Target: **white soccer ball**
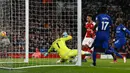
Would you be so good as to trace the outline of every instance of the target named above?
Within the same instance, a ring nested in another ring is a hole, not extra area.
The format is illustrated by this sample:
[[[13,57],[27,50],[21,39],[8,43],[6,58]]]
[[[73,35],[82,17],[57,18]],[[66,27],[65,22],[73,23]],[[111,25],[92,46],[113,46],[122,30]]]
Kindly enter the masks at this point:
[[[76,63],[78,61],[78,57],[76,56],[72,61],[72,63]]]

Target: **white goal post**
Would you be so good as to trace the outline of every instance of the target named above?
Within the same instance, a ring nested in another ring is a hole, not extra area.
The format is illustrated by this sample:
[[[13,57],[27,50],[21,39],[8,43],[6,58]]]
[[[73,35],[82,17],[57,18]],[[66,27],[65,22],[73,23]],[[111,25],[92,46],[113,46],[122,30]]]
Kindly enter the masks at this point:
[[[81,38],[81,25],[82,27],[81,18],[81,11],[82,7],[81,6],[81,1],[83,0],[0,0],[0,10],[1,8],[0,15],[0,32],[4,30],[7,34],[6,36],[10,41],[10,43],[8,47],[3,47],[3,43],[2,45],[0,44],[0,54],[0,68],[9,69],[18,69],[35,67],[50,66],[81,66]],[[66,42],[67,46],[71,49],[73,50],[74,49],[78,50],[77,58],[76,62],[66,62],[58,64],[57,62],[61,59],[57,52],[54,50],[46,56],[44,54],[48,52],[48,50],[53,42],[54,41],[58,38],[60,38],[63,32],[67,32],[70,35],[72,35],[73,39],[69,41]],[[0,40],[3,40],[3,38],[6,38],[0,36]]]

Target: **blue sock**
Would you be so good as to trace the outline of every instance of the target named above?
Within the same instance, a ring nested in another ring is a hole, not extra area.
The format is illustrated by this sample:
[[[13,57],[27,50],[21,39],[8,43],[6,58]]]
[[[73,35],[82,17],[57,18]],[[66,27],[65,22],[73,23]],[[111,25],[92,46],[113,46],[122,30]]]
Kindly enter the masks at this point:
[[[117,56],[121,58],[123,58],[123,56],[117,52],[114,48],[110,47],[111,48],[107,51],[106,52],[106,53],[110,53],[114,52],[116,55]]]
[[[92,54],[93,62],[94,63],[96,64],[96,54],[95,50]]]

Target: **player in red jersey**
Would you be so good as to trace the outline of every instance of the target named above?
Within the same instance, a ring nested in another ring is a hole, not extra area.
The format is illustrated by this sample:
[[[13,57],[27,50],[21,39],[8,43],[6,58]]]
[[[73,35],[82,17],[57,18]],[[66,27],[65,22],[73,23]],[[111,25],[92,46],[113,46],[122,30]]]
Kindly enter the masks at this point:
[[[93,23],[92,16],[93,15],[87,15],[87,23],[85,24],[86,32],[85,36],[82,43],[82,48],[85,52],[86,51],[92,52],[93,48],[92,49],[90,48],[92,45],[94,41],[95,36],[95,32],[93,30],[95,23],[94,21]],[[86,56],[82,56],[82,58],[85,62],[86,60]],[[90,51],[90,49],[91,49],[91,50]]]

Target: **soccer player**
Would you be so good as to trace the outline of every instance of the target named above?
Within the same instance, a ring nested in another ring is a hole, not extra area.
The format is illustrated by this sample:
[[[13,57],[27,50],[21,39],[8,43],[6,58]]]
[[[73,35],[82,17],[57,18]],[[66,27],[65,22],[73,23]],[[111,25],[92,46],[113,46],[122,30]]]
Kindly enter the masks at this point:
[[[94,41],[95,35],[95,31],[94,33],[93,29],[95,25],[95,22],[93,22],[92,17],[92,15],[90,14],[88,14],[86,20],[87,18],[86,26],[85,24],[86,32],[86,33],[82,43],[82,49],[85,51],[91,51],[90,52],[94,49],[92,48],[93,49],[90,48],[92,45]],[[86,62],[86,56],[84,54],[82,57],[82,61],[85,62]],[[90,49],[91,49],[92,50],[90,50]]]
[[[41,58],[41,53],[38,48],[36,48],[34,53],[32,55],[33,58]]]
[[[96,23],[92,21],[92,15],[88,14],[90,15],[87,15],[87,22],[85,26],[86,30],[86,33],[84,39],[82,43],[82,46],[86,48],[90,48],[92,45],[94,41],[95,35],[94,31],[93,30],[95,24]]]
[[[115,38],[115,41],[113,45],[113,47],[110,48],[114,50],[115,55],[112,55],[114,60],[113,62],[116,63],[117,62],[116,56],[117,56],[121,58],[124,60],[124,63],[126,63],[126,58],[124,57],[121,54],[118,53],[118,51],[126,44],[126,38],[125,38],[126,36],[125,36],[127,32],[130,35],[130,31],[123,25],[123,19],[122,18],[118,18],[116,19],[116,23],[118,25],[116,29],[116,38]],[[117,55],[115,56],[115,55]],[[114,48],[114,49],[113,48]]]
[[[92,66],[96,66],[96,52],[106,52],[107,49],[108,51],[109,45],[109,39],[110,35],[109,37],[110,33],[109,34],[110,30],[109,31],[111,24],[112,26],[112,21],[110,16],[104,13],[106,13],[106,7],[101,7],[100,12],[100,13],[101,14],[97,15],[96,20],[96,24],[94,28],[95,31],[97,27],[98,29],[96,33],[96,38],[95,38],[93,46],[94,46],[94,50],[92,54],[93,60]]]
[[[78,53],[79,52],[75,49],[76,50],[72,50],[67,47],[65,42],[72,39],[72,36],[68,35],[67,32],[64,32],[63,35],[63,37],[56,39],[52,44],[47,53],[44,54],[44,56],[45,56],[49,55],[47,54],[54,50],[59,54],[60,58],[61,59],[57,61],[57,63],[66,62],[70,62],[75,59]],[[82,54],[89,54],[89,52],[86,52],[82,51]]]

